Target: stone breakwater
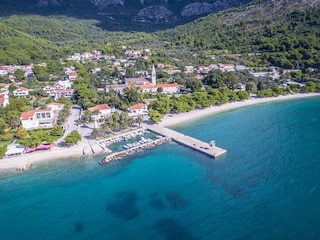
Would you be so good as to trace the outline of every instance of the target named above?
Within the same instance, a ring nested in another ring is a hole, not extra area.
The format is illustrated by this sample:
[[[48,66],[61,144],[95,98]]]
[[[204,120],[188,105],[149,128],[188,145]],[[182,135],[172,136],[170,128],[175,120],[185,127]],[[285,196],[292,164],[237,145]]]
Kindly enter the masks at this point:
[[[107,156],[106,157],[105,159],[98,163],[102,165],[107,164],[113,161],[116,161],[135,154],[144,150],[150,149],[160,145],[168,142],[172,140],[171,139],[170,137],[162,137],[164,138],[157,139],[151,142],[146,143],[139,146],[134,147],[127,150],[111,154]]]

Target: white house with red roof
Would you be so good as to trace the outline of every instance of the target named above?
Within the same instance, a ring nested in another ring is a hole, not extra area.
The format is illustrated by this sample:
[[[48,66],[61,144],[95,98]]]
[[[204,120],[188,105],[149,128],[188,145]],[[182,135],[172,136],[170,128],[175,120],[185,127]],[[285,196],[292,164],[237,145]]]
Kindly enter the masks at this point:
[[[55,90],[62,90],[66,89],[64,86],[58,83],[59,84],[55,85]]]
[[[50,85],[46,85],[46,86],[41,89],[46,93],[50,95],[53,95],[55,90],[57,89],[55,87]]]
[[[223,72],[228,72],[235,71],[235,65],[233,64],[219,64],[219,68],[222,69]]]
[[[5,107],[9,104],[9,97],[7,93],[0,93],[0,106]]]
[[[107,117],[111,115],[112,109],[106,104],[100,104],[93,107],[87,109],[91,114],[91,119],[95,121],[95,120],[99,120],[99,119]]]
[[[9,89],[9,84],[1,83],[0,84],[0,89],[1,93],[3,91],[8,91]]]
[[[168,83],[166,84],[159,84],[155,85],[151,84],[147,84],[139,86],[145,94],[146,93],[153,93],[157,92],[160,87],[162,89],[162,93],[168,94],[172,94],[179,93],[180,91],[180,85],[176,83]]]
[[[61,111],[63,109],[64,105],[64,104],[56,102],[50,102],[52,103],[48,103],[46,106],[47,108],[53,110],[54,112],[59,111]]]
[[[72,81],[77,79],[77,72],[75,71],[69,71],[71,72],[67,72],[66,75],[67,75],[69,80]]]
[[[72,88],[72,84],[74,84],[68,80],[59,80],[57,84],[57,85],[62,86],[63,86],[63,90],[64,89]]]
[[[51,128],[53,127],[54,119],[54,114],[52,109],[46,109],[44,110],[32,110],[25,112],[21,113],[20,120],[22,125],[26,130],[44,128]]]
[[[148,109],[147,105],[143,103],[141,103],[133,105],[128,108],[128,112],[131,113],[139,114],[148,113]]]
[[[24,97],[29,95],[29,89],[24,87],[19,87],[19,88],[13,91],[13,95],[19,97]]]
[[[56,100],[60,98],[71,98],[73,95],[73,91],[74,93],[73,89],[65,89],[63,90],[55,90],[54,95],[54,99]]]

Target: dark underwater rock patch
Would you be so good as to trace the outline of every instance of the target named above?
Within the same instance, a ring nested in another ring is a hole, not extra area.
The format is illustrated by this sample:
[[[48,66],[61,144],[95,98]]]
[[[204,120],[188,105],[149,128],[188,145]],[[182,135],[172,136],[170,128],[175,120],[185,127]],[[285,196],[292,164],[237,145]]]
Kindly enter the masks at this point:
[[[165,204],[163,200],[161,198],[157,193],[152,193],[154,194],[150,194],[149,197],[150,198],[149,201],[150,206],[155,209],[159,210],[163,210],[165,208]]]
[[[179,210],[185,208],[187,206],[187,202],[186,201],[179,193],[174,191],[171,191],[166,194],[166,198],[168,201],[171,207],[175,210]]]
[[[82,231],[84,227],[83,223],[80,221],[79,221],[75,223],[73,231],[76,233],[78,233]]]
[[[114,193],[114,201],[107,203],[107,210],[119,218],[125,220],[131,220],[139,216],[140,212],[137,206],[137,202],[138,196],[136,192],[134,191],[123,191],[125,192],[120,192]]]
[[[164,235],[166,240],[192,240],[196,239],[196,238],[189,229],[185,227],[182,223],[177,220],[173,218],[161,218],[156,222],[155,227],[156,231]]]

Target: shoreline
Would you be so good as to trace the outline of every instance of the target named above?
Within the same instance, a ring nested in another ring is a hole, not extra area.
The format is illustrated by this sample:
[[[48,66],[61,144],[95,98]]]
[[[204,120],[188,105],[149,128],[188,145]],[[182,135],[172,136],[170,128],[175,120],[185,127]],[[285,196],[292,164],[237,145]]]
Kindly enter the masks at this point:
[[[204,109],[193,110],[189,112],[173,114],[166,114],[158,124],[165,127],[174,126],[192,121],[209,116],[228,111],[241,108],[264,103],[282,101],[286,100],[290,100],[304,98],[316,97],[320,97],[320,93],[297,93],[299,94],[282,95],[277,97],[259,98],[253,98],[246,100],[226,103],[221,105],[212,106]]]
[[[27,171],[34,164],[40,162],[52,160],[66,160],[76,158],[80,158],[88,156],[96,156],[107,155],[108,153],[104,151],[98,146],[101,139],[100,140],[82,141],[76,145],[69,147],[62,147],[56,146],[49,150],[43,151],[39,151],[32,153],[28,153],[21,156],[0,159],[0,171],[8,170],[12,170],[28,166]],[[320,93],[308,93],[304,94],[294,94],[282,96],[266,98],[256,98],[247,100],[228,103],[217,106],[213,106],[203,109],[195,110],[185,113],[181,113],[170,115],[165,115],[159,125],[166,127],[180,124],[197,119],[231,110],[249,106],[263,103],[287,100],[314,97],[319,97]],[[100,149],[100,151],[93,151],[94,149]],[[110,137],[113,138],[119,136],[117,135]],[[137,130],[133,130],[129,132],[136,131]]]

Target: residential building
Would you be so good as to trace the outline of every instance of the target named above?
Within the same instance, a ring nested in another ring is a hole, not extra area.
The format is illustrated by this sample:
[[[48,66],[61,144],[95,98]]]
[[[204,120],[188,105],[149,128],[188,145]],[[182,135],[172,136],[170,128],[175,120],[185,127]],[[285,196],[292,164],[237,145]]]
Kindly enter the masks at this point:
[[[168,94],[172,94],[179,93],[180,91],[180,85],[176,83],[169,83],[167,84],[159,84],[155,85],[151,84],[147,84],[139,86],[145,94],[146,93],[153,93],[157,92],[160,87],[162,89],[162,93]]]
[[[13,95],[19,97],[24,97],[29,95],[29,89],[24,87],[19,87],[19,88],[13,91]]]
[[[128,112],[131,113],[139,114],[143,114],[147,113],[148,115],[148,108],[146,104],[140,103],[138,104],[133,105],[128,108]]]
[[[9,89],[9,84],[1,83],[0,84],[0,92],[4,91],[8,91]]]
[[[9,104],[9,97],[7,93],[1,93],[0,96],[0,106],[5,107]]]
[[[64,98],[72,98],[73,96],[73,91],[74,93],[73,89],[67,89],[63,90],[56,90],[54,93],[54,99],[56,100],[63,97]]]
[[[52,96],[54,95],[54,91],[57,89],[55,87],[50,85],[46,85],[46,86],[42,88],[43,91],[48,94]]]
[[[193,73],[194,69],[194,67],[192,66],[185,66],[185,71],[184,71],[186,74]]]
[[[132,106],[128,108],[128,114],[131,118],[135,119],[139,117],[139,116],[143,118],[143,119],[147,119],[149,115],[149,113],[147,105],[143,103],[139,103],[139,104],[132,105]]]
[[[67,72],[66,75],[68,76],[68,80],[72,81],[77,79],[77,72],[75,71],[69,71],[71,72]]]
[[[49,103],[46,105],[48,109],[50,109],[54,111],[54,112],[58,112],[62,110],[64,106],[64,104],[56,102],[53,102]]]
[[[32,110],[25,112],[21,113],[20,120],[22,125],[26,130],[44,128],[52,128],[54,123],[54,115],[53,110],[49,109],[44,109],[46,110]]]
[[[111,108],[106,104],[101,104],[90,108],[88,108],[88,110],[91,114],[91,119],[94,121],[110,116],[112,111],[111,112]]]

